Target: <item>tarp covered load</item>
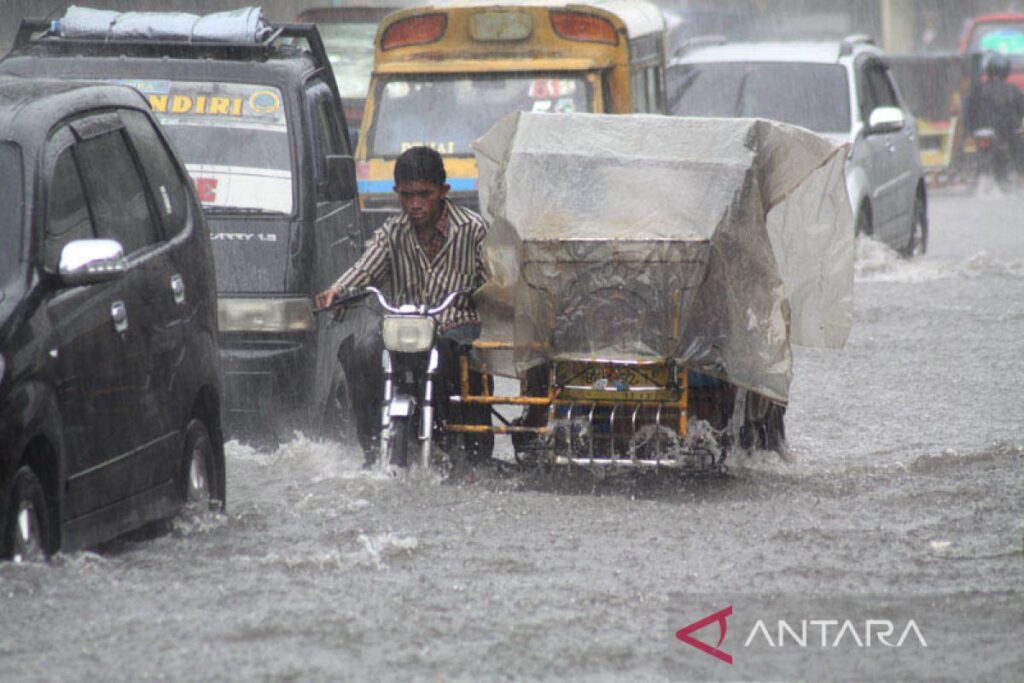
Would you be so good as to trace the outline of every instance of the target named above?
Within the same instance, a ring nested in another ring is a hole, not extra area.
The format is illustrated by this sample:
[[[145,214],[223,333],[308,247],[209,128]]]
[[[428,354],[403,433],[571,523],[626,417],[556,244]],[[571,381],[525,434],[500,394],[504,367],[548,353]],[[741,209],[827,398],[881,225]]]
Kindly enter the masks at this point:
[[[516,113],[505,117],[475,143],[482,205],[491,222],[484,253],[492,278],[477,295],[486,339],[516,343],[511,354],[490,354],[488,369],[509,376],[522,376],[527,368],[551,359],[672,360],[782,402],[787,400],[791,374],[791,344],[837,348],[845,343],[852,321],[853,223],[843,175],[846,148],[803,129],[763,120],[579,114],[563,115]]]
[[[272,30],[265,20],[259,7],[248,7],[201,16],[182,12],[120,12],[71,6],[60,21],[60,33],[63,38],[89,40],[165,40],[204,43],[218,42],[239,43],[260,43],[268,37]]]

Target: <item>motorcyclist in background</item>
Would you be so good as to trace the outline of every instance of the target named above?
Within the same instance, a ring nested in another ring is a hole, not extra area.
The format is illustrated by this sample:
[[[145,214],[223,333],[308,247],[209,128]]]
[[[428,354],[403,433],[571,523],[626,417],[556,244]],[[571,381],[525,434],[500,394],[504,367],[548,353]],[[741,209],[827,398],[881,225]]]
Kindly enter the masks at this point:
[[[979,87],[969,103],[967,129],[971,132],[987,128],[993,130],[996,135],[992,151],[993,157],[993,173],[1000,186],[1006,186],[1008,171],[1012,167],[1019,175],[1021,159],[1018,138],[1018,131],[1024,117],[1024,94],[1007,80],[1010,73],[1010,61],[1003,55],[994,52],[987,59],[985,65],[986,80]]]

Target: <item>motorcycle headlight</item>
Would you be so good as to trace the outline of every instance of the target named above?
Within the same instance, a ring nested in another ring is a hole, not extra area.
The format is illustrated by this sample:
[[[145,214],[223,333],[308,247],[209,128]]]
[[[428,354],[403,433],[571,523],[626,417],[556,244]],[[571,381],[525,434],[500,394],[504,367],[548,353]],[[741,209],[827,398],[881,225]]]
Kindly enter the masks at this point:
[[[240,299],[220,298],[218,302],[218,323],[221,332],[299,332],[312,330],[314,326],[311,301],[307,298],[253,299]]]
[[[431,317],[385,316],[382,323],[382,335],[384,345],[388,350],[403,353],[413,353],[427,351],[433,343],[435,324]]]

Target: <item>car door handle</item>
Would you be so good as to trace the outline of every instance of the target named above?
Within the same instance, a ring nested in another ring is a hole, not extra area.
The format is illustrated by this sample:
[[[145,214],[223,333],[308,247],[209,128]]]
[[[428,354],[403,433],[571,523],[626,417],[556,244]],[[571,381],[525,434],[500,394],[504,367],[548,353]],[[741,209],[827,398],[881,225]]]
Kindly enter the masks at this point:
[[[181,305],[185,303],[186,299],[186,290],[184,280],[180,274],[174,274],[171,278],[171,287],[175,303]]]
[[[122,301],[116,301],[111,306],[111,314],[114,324],[115,330],[119,333],[124,334],[128,329],[128,318],[126,306]]]

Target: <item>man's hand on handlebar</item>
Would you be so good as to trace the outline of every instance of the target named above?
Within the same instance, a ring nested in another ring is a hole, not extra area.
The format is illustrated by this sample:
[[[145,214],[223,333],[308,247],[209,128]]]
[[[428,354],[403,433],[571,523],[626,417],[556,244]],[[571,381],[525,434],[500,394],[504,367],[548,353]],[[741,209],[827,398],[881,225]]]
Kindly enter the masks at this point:
[[[339,290],[332,287],[325,290],[317,295],[314,300],[314,303],[317,310],[322,310],[330,308],[334,301],[342,297],[343,293]]]

